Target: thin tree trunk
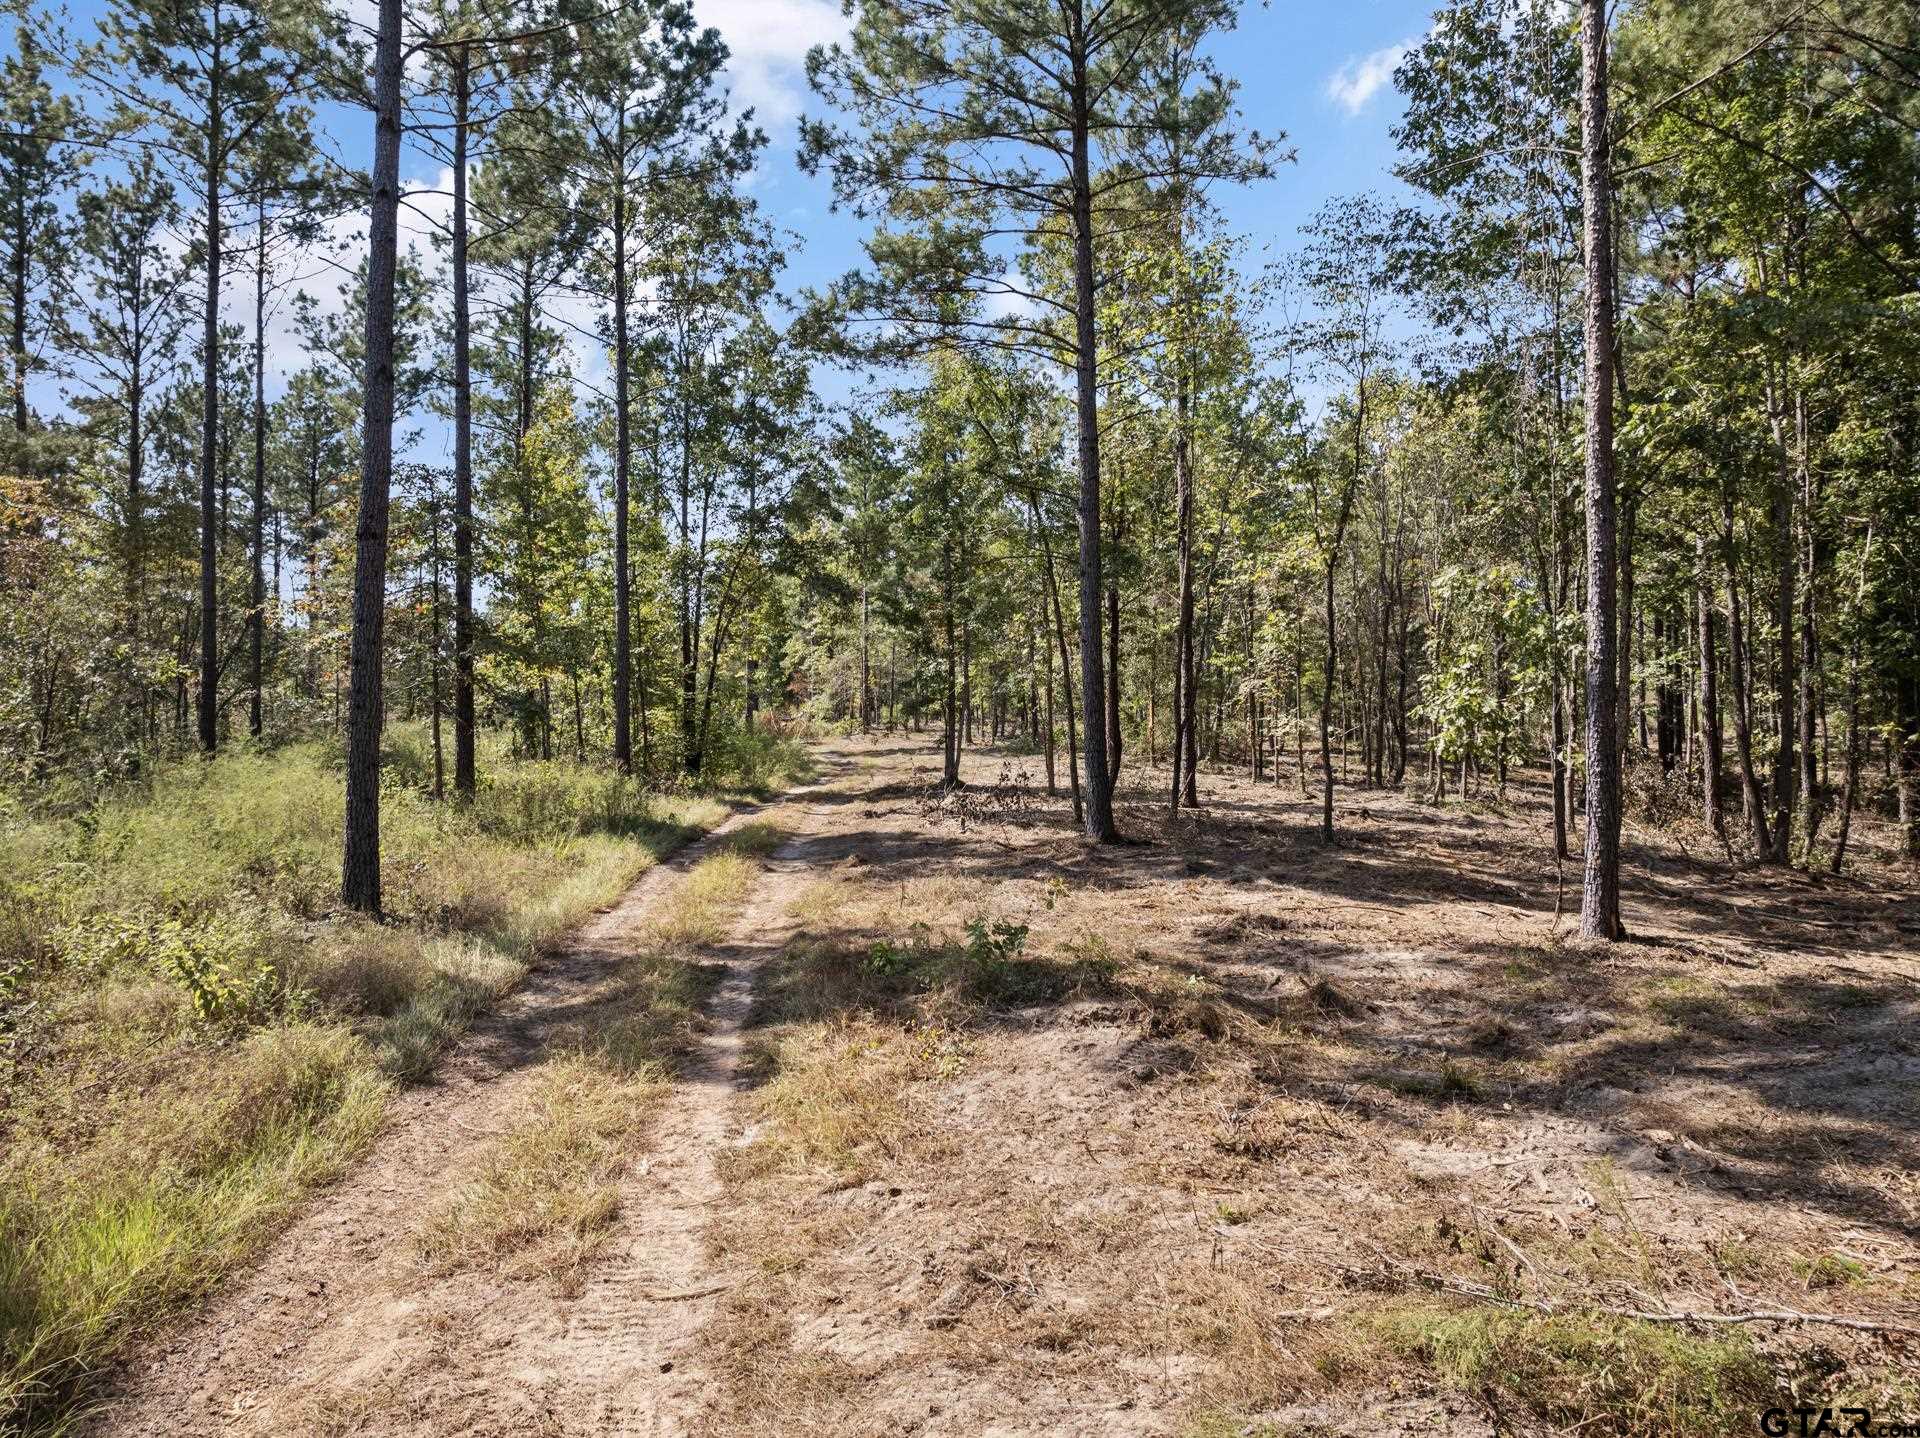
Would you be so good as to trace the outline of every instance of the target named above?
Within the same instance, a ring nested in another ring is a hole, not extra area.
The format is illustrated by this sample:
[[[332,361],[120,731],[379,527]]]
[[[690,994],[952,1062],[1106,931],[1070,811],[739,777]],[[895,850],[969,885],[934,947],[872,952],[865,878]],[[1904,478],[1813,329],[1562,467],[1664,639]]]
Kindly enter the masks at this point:
[[[27,345],[27,325],[29,313],[29,278],[32,256],[27,184],[21,179],[14,195],[14,241],[10,263],[11,303],[10,361],[12,386],[12,414],[16,435],[23,440],[28,431],[30,418],[27,391],[29,360]]]
[[[1333,695],[1338,665],[1336,598],[1336,570],[1363,467],[1367,396],[1366,377],[1363,373],[1357,386],[1352,472],[1343,491],[1336,521],[1326,553],[1324,572],[1324,617],[1326,629],[1326,660],[1319,719],[1322,778],[1321,838],[1330,844],[1334,837],[1333,810],[1334,777],[1331,764],[1330,731]],[[1347,746],[1343,723],[1342,759],[1345,766]]]
[[[628,280],[626,265],[627,202],[625,184],[624,107],[618,123],[616,164],[620,167],[612,198],[612,243],[615,374],[614,616],[613,758],[622,773],[631,772],[630,694],[631,688],[630,589],[628,534],[631,451],[630,414],[630,350],[627,318]]]
[[[212,9],[207,118],[208,128],[204,175],[206,288],[203,321],[199,566],[200,639],[199,674],[196,708],[199,748],[210,755],[217,749],[218,627],[217,598],[217,509],[216,505],[219,371],[219,313],[222,247],[220,191],[225,145],[222,87],[222,6],[217,0]]]
[[[1044,697],[1045,767],[1048,796],[1057,794],[1053,656],[1052,646],[1043,639],[1039,646],[1039,656],[1043,669]],[[1042,601],[1042,625],[1047,626],[1052,618],[1043,594]]]
[[[1808,860],[1811,865],[1813,848],[1823,817],[1817,750],[1817,726],[1819,715],[1819,658],[1815,577],[1818,565],[1814,528],[1815,499],[1804,392],[1796,392],[1795,409],[1803,538],[1799,560],[1801,564],[1798,717],[1800,752],[1799,788]]]
[[[252,566],[249,623],[249,735],[257,741],[263,733],[263,669],[266,602],[264,557],[266,494],[266,412],[264,392],[264,342],[267,234],[263,191],[257,197],[257,230],[255,314],[252,517]]]
[[[1744,807],[1756,856],[1764,862],[1773,853],[1764,799],[1754,766],[1747,659],[1735,544],[1734,516],[1731,495],[1722,489],[1721,540],[1728,581],[1728,677],[1731,686],[1736,758],[1739,765]]]
[[[1897,796],[1897,813],[1901,851],[1907,858],[1920,858],[1920,679],[1905,673],[1896,680],[1896,732],[1889,738]]]
[[[458,50],[454,80],[453,177],[454,190],[452,223],[454,411],[454,782],[457,795],[470,799],[477,792],[473,583],[473,516],[470,293],[469,289],[467,173],[469,116],[470,54],[464,45]]]
[[[394,403],[394,308],[401,129],[402,36],[400,0],[380,0],[375,56],[376,116],[367,278],[366,357],[359,514],[357,528],[347,747],[346,811],[342,896],[348,907],[377,915],[381,912],[379,772],[382,707],[381,683]]]
[[[861,583],[860,640],[861,651],[860,724],[863,734],[870,731],[873,717],[870,646],[870,602],[867,582],[863,576]]]
[[[1337,660],[1335,581],[1338,546],[1337,539],[1324,566],[1324,617],[1326,629],[1325,669],[1319,714],[1319,737],[1322,784],[1321,834],[1324,841],[1331,842],[1334,836],[1333,815],[1334,778],[1331,762],[1330,729]]]
[[[960,785],[959,767],[960,727],[956,699],[957,682],[956,671],[957,644],[950,582],[946,598],[944,626],[946,659],[943,698],[943,788],[951,789]]]
[[[1195,698],[1194,579],[1192,557],[1192,535],[1194,496],[1191,438],[1188,425],[1188,391],[1183,373],[1176,389],[1175,468],[1177,525],[1178,607],[1174,687],[1174,723],[1170,807],[1177,812],[1182,803],[1197,808],[1197,744],[1194,730]]]
[[[1621,773],[1625,771],[1633,728],[1633,674],[1635,599],[1635,575],[1633,563],[1633,545],[1638,513],[1637,499],[1630,493],[1619,500],[1617,509],[1616,550],[1618,632],[1616,656],[1617,678],[1615,692],[1617,708],[1616,732],[1620,753]]]
[[[151,687],[139,678],[138,666],[142,646],[143,498],[143,341],[136,323],[136,341],[131,351],[127,396],[129,417],[126,486],[126,549],[124,571],[125,621],[129,660],[134,671],[130,688],[131,727],[136,740],[151,739]]]
[[[445,771],[443,737],[443,677],[442,673],[444,630],[442,583],[443,552],[440,547],[440,514],[436,489],[432,519],[430,565],[431,591],[432,641],[430,652],[431,702],[431,732],[434,770],[433,793],[437,802],[445,798]]]
[[[1107,633],[1108,651],[1106,671],[1106,703],[1105,707],[1109,780],[1116,785],[1121,770],[1123,747],[1121,720],[1121,686],[1120,663],[1121,652],[1120,597],[1118,583],[1110,583],[1107,587]]]
[[[1105,688],[1100,615],[1103,585],[1100,521],[1100,452],[1092,188],[1089,137],[1092,77],[1088,74],[1084,43],[1073,45],[1071,91],[1073,104],[1071,166],[1076,342],[1076,388],[1078,431],[1080,631],[1082,693],[1087,721],[1085,743],[1086,789],[1083,819],[1087,836],[1098,843],[1114,842],[1118,837],[1112,806],[1112,784],[1105,737],[1094,717],[1102,712]],[[1085,15],[1081,0],[1071,0],[1074,32],[1083,39]]]
[[[962,721],[956,737],[966,747],[971,747],[973,743],[972,727],[974,707],[971,681],[972,669],[970,617],[961,621],[960,713]]]
[[[1608,111],[1606,0],[1581,0],[1582,99],[1581,104],[1584,253],[1587,280],[1585,418],[1588,603],[1585,746],[1587,770],[1587,812],[1581,934],[1590,940],[1623,939],[1619,887],[1621,800],[1615,644],[1617,640],[1613,404],[1614,301],[1610,257],[1612,177]]]
[[[1859,722],[1859,676],[1857,643],[1849,654],[1847,724],[1843,792],[1830,868],[1835,875],[1842,872],[1850,835],[1851,821],[1858,797],[1860,763]]]
[[[1698,689],[1700,717],[1704,818],[1711,831],[1724,842],[1726,835],[1725,820],[1721,805],[1723,741],[1717,682],[1717,662],[1710,580],[1704,539],[1696,539],[1698,660],[1699,670]]]
[[[1072,667],[1050,538],[1045,527],[1037,493],[1029,495],[1035,533],[1041,544],[1048,593],[1051,599],[1055,633],[1061,665],[1061,689],[1066,718],[1069,779],[1076,823],[1084,822],[1085,809],[1079,773],[1075,705],[1073,696]],[[1049,692],[1051,702],[1051,680]]]
[[[1776,624],[1778,631],[1778,671],[1775,709],[1776,743],[1773,771],[1772,859],[1782,865],[1790,861],[1796,771],[1794,760],[1795,728],[1795,663],[1798,645],[1795,630],[1795,576],[1798,559],[1793,538],[1793,487],[1782,413],[1776,417],[1777,475],[1771,510],[1776,542]]]

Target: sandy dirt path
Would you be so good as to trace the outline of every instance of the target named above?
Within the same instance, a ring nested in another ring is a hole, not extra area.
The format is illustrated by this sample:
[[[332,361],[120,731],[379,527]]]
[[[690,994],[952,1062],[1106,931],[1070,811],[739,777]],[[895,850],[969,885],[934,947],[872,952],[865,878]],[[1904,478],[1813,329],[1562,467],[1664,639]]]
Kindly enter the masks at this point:
[[[757,967],[783,947],[791,924],[787,914],[833,816],[825,781],[736,813],[705,837],[654,868],[466,1036],[430,1086],[404,1093],[371,1156],[314,1201],[250,1272],[221,1291],[203,1312],[132,1358],[86,1431],[93,1434],[176,1435],[380,1432],[384,1434],[668,1434],[690,1432],[701,1401],[697,1367],[684,1349],[724,1281],[706,1272],[703,1232],[720,1193],[714,1158],[728,1139],[736,1072]],[[461,1180],[475,1149],[511,1122],[547,1044],[593,1003],[614,963],[640,939],[654,904],[728,833],[754,819],[773,822],[792,836],[771,856],[728,941],[701,956],[726,968],[706,1010],[709,1028],[662,1104],[646,1154],[626,1175],[616,1231],[576,1292],[483,1270],[423,1276],[409,1242],[419,1217]],[[828,755],[828,776],[845,773],[846,761]]]

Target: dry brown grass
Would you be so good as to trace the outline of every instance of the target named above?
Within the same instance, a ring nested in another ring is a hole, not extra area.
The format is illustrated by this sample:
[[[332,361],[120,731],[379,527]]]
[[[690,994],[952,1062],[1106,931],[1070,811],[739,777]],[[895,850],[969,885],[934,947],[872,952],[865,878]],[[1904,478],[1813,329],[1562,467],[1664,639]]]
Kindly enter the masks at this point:
[[[601,1051],[548,1059],[536,1075],[523,1120],[489,1146],[475,1177],[453,1194],[449,1203],[426,1220],[417,1236],[418,1251],[429,1266],[441,1270],[474,1264],[495,1265],[511,1276],[550,1274],[567,1283],[594,1252],[619,1210],[619,1183],[667,1082],[655,1062]]]
[[[1470,1430],[1748,1433],[1760,1398],[1790,1380],[1822,1393],[1900,1391],[1873,1341],[1761,1329],[1733,1334],[1613,1319],[1594,1304],[1730,1307],[1726,1276],[1760,1301],[1887,1311],[1913,1253],[1857,1195],[1876,1185],[1899,1201],[1900,1125],[1826,1111],[1853,1100],[1845,1033],[1906,997],[1745,977],[1755,958],[1710,929],[1595,953],[1552,940],[1535,814],[1436,815],[1370,795],[1337,849],[1296,842],[1272,795],[1223,783],[1220,811],[1171,827],[1142,807],[1125,816],[1140,849],[1089,852],[1052,827],[972,836],[936,826],[875,842],[806,893],[795,911],[809,931],[765,982],[754,1142],[727,1168],[735,1199],[715,1252],[752,1269],[711,1331],[733,1420],[751,1427],[763,1411],[796,1433],[876,1432],[911,1415],[875,1409],[875,1375],[916,1401],[963,1394],[987,1422],[1075,1421],[1114,1396],[1140,1406],[1114,1430],[1241,1434],[1363,1432],[1383,1405],[1415,1397]],[[1789,1041],[1834,1075],[1812,1097],[1774,1087],[1753,1046]],[[1553,1317],[1419,1290],[1409,1266],[1563,1306]],[[985,964],[964,952],[974,918],[1031,927],[1019,957]],[[1865,1282],[1834,1256],[1850,1222],[1867,1228],[1880,1264]],[[1792,916],[1763,910],[1768,965],[1817,967],[1778,939]],[[1795,1367],[1809,1351],[1829,1355],[1830,1373]],[[1881,1030],[1896,1063],[1912,1046]]]
[[[743,1179],[776,1170],[810,1167],[828,1170],[847,1182],[859,1182],[875,1164],[897,1161],[911,1120],[910,1083],[926,1071],[909,1034],[873,1019],[843,1018],[802,1025],[756,1039],[750,1056],[754,1067],[764,1078],[752,1099],[760,1136],[729,1159],[732,1174]]]
[[[698,963],[700,946],[721,940],[758,875],[757,857],[777,847],[781,835],[769,826],[757,823],[732,834],[721,850],[702,859],[663,900],[640,946],[620,964],[592,1014],[578,1025],[569,1045],[537,1067],[523,1117],[482,1151],[472,1177],[422,1223],[415,1240],[421,1259],[435,1270],[487,1264],[513,1276],[547,1274],[569,1287],[597,1249],[620,1211],[620,1179],[640,1151],[660,1100],[670,1085],[671,1065],[692,1041],[712,972]]]

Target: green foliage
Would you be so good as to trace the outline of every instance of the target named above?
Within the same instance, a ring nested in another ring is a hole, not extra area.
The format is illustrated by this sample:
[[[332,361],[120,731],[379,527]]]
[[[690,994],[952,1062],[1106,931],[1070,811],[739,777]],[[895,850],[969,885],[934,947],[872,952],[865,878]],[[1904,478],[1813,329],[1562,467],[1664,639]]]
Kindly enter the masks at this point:
[[[876,940],[867,952],[866,965],[869,971],[883,978],[890,978],[903,972],[913,961],[913,949],[895,944],[888,939]]]
[[[1575,618],[1563,615],[1557,628],[1534,586],[1508,565],[1470,571],[1454,565],[1439,571],[1431,584],[1439,619],[1429,631],[1425,694],[1418,711],[1433,727],[1435,745],[1442,760],[1453,762],[1469,757],[1484,766],[1527,759],[1535,720],[1549,692],[1557,650],[1564,650]]]
[[[148,966],[169,977],[187,992],[197,1017],[208,1023],[244,1026],[270,1017],[287,997],[273,965],[263,952],[258,922],[224,909],[191,926],[178,918],[141,914],[95,913],[60,932],[57,940],[66,960],[102,973],[127,965]]]
[[[1018,960],[1023,955],[1029,931],[1028,926],[1007,921],[989,921],[977,917],[966,924],[967,941],[966,952],[971,961],[984,967],[1007,964]]]
[[[1758,1413],[1779,1400],[1782,1391],[1769,1365],[1742,1333],[1721,1333],[1702,1338],[1676,1326],[1576,1313],[1543,1316],[1492,1307],[1444,1308],[1420,1302],[1389,1307],[1366,1324],[1392,1352],[1428,1365],[1451,1384],[1469,1392],[1496,1390],[1503,1400],[1558,1426],[1606,1422],[1610,1431],[1636,1438],[1661,1438],[1676,1433],[1731,1435],[1751,1432]]]
[[[18,802],[0,812],[0,916],[8,946],[0,970],[0,1030],[9,1100],[0,1128],[0,1425],[54,1422],[82,1380],[142,1324],[194,1296],[252,1252],[307,1189],[340,1169],[373,1135],[391,1083],[423,1080],[458,1033],[517,982],[534,956],[623,889],[646,865],[723,817],[725,806],[704,796],[662,797],[605,767],[483,758],[483,786],[469,806],[426,798],[421,734],[402,725],[391,734],[384,800],[390,921],[376,926],[334,909],[342,804],[335,747],[297,744],[275,753],[238,751],[165,769],[69,816],[35,815]],[[804,756],[798,745],[769,736],[753,748],[755,781],[776,784]]]

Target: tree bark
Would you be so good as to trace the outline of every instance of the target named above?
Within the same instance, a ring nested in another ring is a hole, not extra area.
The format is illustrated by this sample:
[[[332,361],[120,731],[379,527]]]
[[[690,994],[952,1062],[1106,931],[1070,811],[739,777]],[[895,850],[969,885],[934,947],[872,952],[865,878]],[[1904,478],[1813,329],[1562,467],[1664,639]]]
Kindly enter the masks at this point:
[[[1612,180],[1608,106],[1606,0],[1580,0],[1582,87],[1581,106],[1584,254],[1587,285],[1585,324],[1585,452],[1588,592],[1585,749],[1587,769],[1587,810],[1581,932],[1585,939],[1609,941],[1624,938],[1619,889],[1621,798],[1617,692],[1616,532],[1613,417],[1614,304],[1610,261]]]
[[[1699,674],[1698,683],[1701,734],[1703,814],[1708,827],[1724,842],[1726,836],[1725,821],[1720,802],[1723,764],[1723,738],[1717,683],[1717,663],[1710,578],[1704,539],[1696,539],[1697,590],[1696,594]]]
[[[1736,548],[1732,496],[1722,489],[1721,540],[1728,584],[1728,677],[1732,692],[1736,758],[1739,765],[1744,808],[1756,857],[1764,861],[1772,854],[1772,843],[1766,816],[1765,801],[1754,766],[1747,661]]]
[[[402,69],[401,0],[379,0],[375,66],[375,128],[368,261],[364,399],[359,513],[357,526],[346,765],[346,812],[342,896],[349,908],[377,915],[381,912],[380,853],[380,757],[385,587],[394,412],[394,340]]]
[[[456,794],[471,800],[477,787],[473,581],[473,513],[470,292],[469,286],[467,173],[471,69],[468,49],[463,45],[457,52],[454,82],[452,261],[453,277],[454,451],[454,783]]]
[[[1123,748],[1121,709],[1120,662],[1121,642],[1119,585],[1111,582],[1107,588],[1107,644],[1105,727],[1107,736],[1109,781],[1116,784],[1121,771]]]
[[[860,726],[863,733],[869,732],[872,726],[873,712],[870,647],[870,602],[868,584],[863,574],[861,583],[860,602],[861,606],[860,615],[861,676],[860,687]]]
[[[27,348],[28,292],[32,250],[27,185],[24,176],[19,182],[15,196],[14,235],[10,267],[11,311],[9,362],[11,370],[13,423],[17,436],[23,441],[28,431],[30,418],[27,391],[29,357]]]
[[[1780,441],[1779,468],[1772,508],[1776,547],[1776,624],[1778,631],[1778,670],[1775,715],[1777,733],[1773,772],[1774,808],[1772,824],[1772,861],[1783,864],[1790,860],[1796,774],[1794,760],[1797,638],[1795,632],[1795,581],[1797,557],[1793,536],[1793,491],[1784,438]]]
[[[1343,491],[1336,520],[1326,552],[1324,570],[1324,618],[1326,629],[1325,669],[1319,717],[1322,794],[1321,832],[1323,841],[1331,843],[1334,837],[1333,810],[1334,778],[1331,763],[1330,732],[1333,693],[1338,665],[1336,610],[1336,576],[1339,557],[1363,469],[1367,402],[1366,376],[1363,369],[1356,391],[1352,469]],[[1343,733],[1343,768],[1347,748]]]
[[[1076,717],[1072,681],[1072,666],[1050,539],[1036,492],[1029,495],[1035,535],[1040,544],[1044,562],[1047,591],[1051,601],[1054,629],[1060,660],[1061,687],[1067,730],[1066,752],[1068,761],[1070,787],[1076,823],[1084,823],[1084,804],[1077,754]],[[1051,744],[1051,669],[1049,675],[1049,732]]]
[[[211,53],[208,63],[207,151],[204,175],[206,291],[203,310],[199,566],[200,644],[196,714],[199,748],[210,755],[217,749],[218,624],[217,599],[218,532],[216,500],[219,355],[219,313],[222,246],[220,192],[225,146],[222,103],[222,6],[214,3],[211,24]]]
[[[1851,822],[1858,796],[1860,763],[1859,720],[1859,678],[1857,646],[1849,656],[1847,727],[1843,792],[1830,868],[1835,875],[1842,872],[1850,835]]]
[[[1093,717],[1102,713],[1105,687],[1100,611],[1103,589],[1100,519],[1100,463],[1095,282],[1089,129],[1092,80],[1087,71],[1084,5],[1072,0],[1072,133],[1071,174],[1076,337],[1076,359],[1081,681],[1087,723],[1084,745],[1086,772],[1084,823],[1086,835],[1097,843],[1114,842],[1118,837],[1112,806],[1112,782],[1103,727]]]
[[[256,267],[253,444],[251,539],[252,566],[249,623],[249,735],[257,741],[263,734],[263,669],[266,596],[264,555],[266,495],[265,460],[267,423],[264,390],[264,342],[267,238],[264,192],[258,196]]]
[[[1920,678],[1905,673],[1896,680],[1896,732],[1892,737],[1901,853],[1909,858],[1920,858]]]
[[[1812,851],[1823,817],[1816,745],[1819,713],[1819,660],[1816,587],[1819,559],[1815,539],[1815,504],[1814,481],[1810,457],[1805,394],[1797,391],[1795,401],[1798,476],[1801,512],[1802,539],[1798,560],[1801,568],[1799,630],[1799,683],[1798,692],[1799,762],[1799,789],[1808,861],[1812,863]]]
[[[1635,574],[1633,564],[1633,544],[1637,521],[1638,502],[1630,493],[1617,503],[1616,549],[1616,606],[1618,617],[1615,694],[1617,709],[1616,734],[1620,752],[1621,773],[1625,772],[1633,727],[1633,673],[1635,598]]]
[[[622,773],[632,770],[630,722],[631,662],[628,533],[631,448],[629,384],[630,356],[627,315],[628,289],[626,259],[627,199],[625,185],[624,110],[618,122],[616,164],[620,169],[612,194],[612,241],[615,373],[614,618],[613,759]]]
[[[1195,733],[1195,613],[1192,544],[1194,493],[1191,441],[1188,424],[1189,397],[1184,373],[1176,388],[1175,469],[1177,525],[1178,606],[1174,687],[1174,722],[1170,805],[1176,812],[1180,806],[1197,807],[1197,743]]]

